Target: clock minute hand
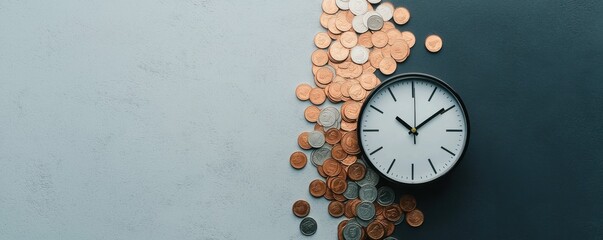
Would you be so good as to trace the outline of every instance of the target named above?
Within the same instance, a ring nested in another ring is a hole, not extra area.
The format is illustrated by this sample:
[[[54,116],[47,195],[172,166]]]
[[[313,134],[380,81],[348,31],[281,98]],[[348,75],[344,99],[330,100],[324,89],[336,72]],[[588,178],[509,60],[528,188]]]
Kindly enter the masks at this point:
[[[443,108],[439,110],[431,116],[417,126],[416,129],[417,130],[424,125],[437,116],[445,112],[445,109]],[[411,133],[410,131],[409,133]]]
[[[397,115],[396,120],[404,126],[409,130],[413,129],[412,128],[411,126],[399,117]]]

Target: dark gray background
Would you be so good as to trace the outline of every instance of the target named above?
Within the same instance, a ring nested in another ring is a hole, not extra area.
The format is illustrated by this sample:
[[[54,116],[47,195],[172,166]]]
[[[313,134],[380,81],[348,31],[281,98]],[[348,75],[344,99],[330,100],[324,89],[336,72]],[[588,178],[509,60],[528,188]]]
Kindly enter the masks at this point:
[[[396,236],[405,239],[603,239],[603,2],[591,0],[579,1],[558,0],[554,1],[394,1],[409,8],[412,15],[411,22],[401,29],[413,29],[420,45],[421,37],[434,33],[444,36],[444,47],[441,53],[435,55],[415,50],[407,63],[401,65],[396,72],[426,72],[443,78],[461,95],[468,109],[471,122],[471,140],[464,159],[456,169],[443,180],[428,187],[403,191],[415,192],[421,209],[425,212],[426,222],[422,228],[399,227]]]

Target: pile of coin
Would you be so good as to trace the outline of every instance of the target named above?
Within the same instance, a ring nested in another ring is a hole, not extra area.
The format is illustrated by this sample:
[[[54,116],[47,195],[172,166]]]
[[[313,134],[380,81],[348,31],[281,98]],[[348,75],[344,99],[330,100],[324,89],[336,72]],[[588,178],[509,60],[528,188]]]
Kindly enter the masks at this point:
[[[297,139],[299,147],[304,150],[311,150],[310,161],[324,179],[313,180],[309,186],[310,195],[317,198],[323,197],[330,201],[327,212],[334,217],[347,217],[338,226],[338,239],[396,239],[389,236],[394,232],[395,226],[405,220],[412,227],[421,226],[424,220],[423,213],[416,208],[416,199],[410,195],[405,195],[400,198],[399,203],[395,203],[396,197],[393,189],[386,186],[378,187],[379,175],[368,166],[362,158],[356,131],[358,118],[362,104],[371,91],[382,82],[374,73],[378,70],[385,75],[391,75],[396,71],[397,65],[407,60],[416,41],[415,36],[411,31],[399,31],[394,24],[405,25],[411,18],[410,12],[404,7],[395,8],[393,4],[379,0],[323,0],[322,5],[323,12],[320,18],[320,23],[327,31],[315,34],[314,43],[317,48],[311,55],[312,69],[314,76],[314,87],[306,83],[299,84],[294,92],[300,101],[308,101],[312,104],[304,110],[304,118],[309,122],[315,124],[312,131],[302,132]],[[300,224],[300,230],[304,236],[316,233],[317,222],[309,216],[310,206],[307,201],[299,200],[293,204],[293,213],[303,219]],[[302,151],[296,151],[290,157],[290,165],[296,169],[303,169],[308,161],[308,156]],[[425,46],[428,51],[434,53],[439,52],[443,45],[442,40],[437,34],[426,37]],[[321,108],[327,99],[333,104],[342,103],[339,107],[328,106]]]

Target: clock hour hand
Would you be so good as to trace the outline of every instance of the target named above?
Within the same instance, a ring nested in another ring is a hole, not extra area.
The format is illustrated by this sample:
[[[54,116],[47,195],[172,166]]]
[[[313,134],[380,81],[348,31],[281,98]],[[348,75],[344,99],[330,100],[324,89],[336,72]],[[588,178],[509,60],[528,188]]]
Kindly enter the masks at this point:
[[[421,127],[423,126],[431,120],[437,116],[442,114],[447,111],[443,108],[439,110],[431,116],[417,126],[416,129],[417,130]],[[411,133],[410,131],[409,134]],[[414,133],[417,134],[419,133]]]
[[[399,117],[397,115],[396,120],[409,130],[412,130],[412,127],[407,123]]]

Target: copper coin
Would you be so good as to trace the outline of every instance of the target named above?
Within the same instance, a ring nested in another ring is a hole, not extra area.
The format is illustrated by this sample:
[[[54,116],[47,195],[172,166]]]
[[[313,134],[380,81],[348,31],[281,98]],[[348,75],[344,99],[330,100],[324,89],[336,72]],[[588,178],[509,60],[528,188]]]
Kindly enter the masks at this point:
[[[350,96],[353,100],[360,101],[364,99],[367,95],[367,93],[365,89],[358,83],[353,83],[349,90],[349,91]]]
[[[438,52],[442,49],[443,43],[442,39],[439,36],[435,35],[431,35],[427,37],[425,41],[425,45],[428,51],[434,53]]]
[[[343,194],[336,194],[334,193],[333,195],[335,200],[343,203],[344,202],[347,200]]]
[[[326,160],[325,160],[322,166],[323,172],[328,176],[332,177],[337,176],[340,172],[342,170],[340,164],[334,159],[330,158]]]
[[[360,84],[365,90],[369,91],[373,89],[378,85],[379,81],[377,77],[373,74],[364,74],[359,77]],[[352,119],[356,120],[359,114],[359,108],[357,109],[351,109],[355,111],[351,115],[349,115],[355,117]]]
[[[312,148],[309,143],[308,141],[308,137],[309,133],[307,132],[302,132],[298,137],[298,145],[303,149],[308,150]]]
[[[402,25],[406,24],[409,20],[411,16],[409,11],[405,8],[403,7],[399,7],[397,8],[396,8],[393,14],[393,16],[394,22],[400,25]]]
[[[332,158],[338,161],[343,161],[348,155],[343,149],[343,147],[339,144],[335,144],[337,145],[334,145],[331,151],[331,154]]]
[[[328,28],[328,22],[332,17],[333,19],[334,15],[323,12],[320,17],[320,24],[324,29]]]
[[[320,166],[317,166],[317,171],[319,174],[321,176],[325,178],[329,177],[324,173],[322,165],[318,165]]]
[[[344,213],[344,205],[342,202],[336,201],[331,201],[328,206],[328,213],[332,216],[337,218],[342,216]]]
[[[292,167],[296,169],[300,169],[304,168],[307,163],[307,157],[303,152],[297,151],[298,152],[294,152],[290,157],[290,163]]]
[[[414,227],[418,227],[422,225],[424,221],[424,216],[422,212],[420,210],[416,209],[406,214],[406,221],[410,226]]]
[[[338,239],[344,240],[342,239],[344,239],[343,232],[344,227],[346,226],[349,220],[345,220],[341,221],[338,225]]]
[[[407,194],[400,197],[400,204],[399,204],[401,208],[404,212],[409,212],[415,209],[416,207],[416,200],[414,196]]]
[[[304,111],[304,116],[307,121],[312,123],[316,123],[317,122],[321,109],[313,105],[309,105]]]
[[[415,45],[416,39],[413,33],[409,31],[406,31],[402,32],[402,37],[407,43],[410,48],[411,48]]]
[[[303,83],[297,86],[295,91],[296,95],[296,96],[299,100],[304,101],[308,100],[310,97],[310,92],[312,89],[312,88],[309,84]]]
[[[380,63],[384,57],[382,53],[381,49],[373,49],[369,55],[369,61],[372,67],[379,68],[379,65]]]
[[[350,101],[345,103],[344,103],[342,107],[342,114],[345,118],[350,120],[353,121],[357,120],[358,117],[360,112],[361,106],[361,104],[357,102]],[[366,75],[362,75],[361,78],[369,78],[367,77],[362,77]],[[360,84],[362,87],[362,82]],[[366,80],[364,81],[368,81],[370,80]]]
[[[405,41],[398,41],[393,44],[390,49],[391,49],[390,55],[397,61],[404,61],[409,55],[410,49]]]
[[[341,129],[345,131],[353,131],[357,129],[357,123],[355,122],[348,122],[342,121],[341,124]]]
[[[315,80],[322,84],[326,84],[324,85],[331,83],[335,77],[335,72],[328,66],[323,67],[319,68],[315,76]]]
[[[358,42],[358,38],[355,32],[347,31],[349,32],[344,32],[341,36],[340,40],[342,45],[346,48],[350,49],[355,46],[356,46]]]
[[[327,189],[326,184],[324,181],[317,179],[315,180],[314,180],[310,183],[309,188],[310,194],[314,197],[321,197],[325,194]]]
[[[402,33],[398,30],[396,29],[392,29],[386,32],[386,33],[388,36],[388,45],[393,45],[395,42],[400,41],[404,41]]]
[[[348,11],[341,11],[336,14],[336,18],[335,25],[337,29],[343,32],[349,31],[352,27],[352,24],[348,19],[347,15]]]
[[[342,138],[341,143],[342,146],[344,151],[349,154],[355,155],[360,153],[360,148],[358,144],[358,140],[356,131],[350,131],[352,132],[345,133]]]
[[[336,0],[323,0],[322,4],[322,8],[325,13],[330,14],[335,14],[339,9],[337,5],[336,4]]]
[[[292,210],[295,216],[302,218],[307,216],[309,214],[310,210],[310,205],[307,201],[301,200],[299,200],[295,202],[292,207]]]
[[[385,57],[380,63],[379,68],[384,75],[390,75],[394,73],[397,67],[397,62],[391,57]]]
[[[385,47],[388,43],[389,40],[387,35],[385,32],[381,31],[378,31],[373,33],[371,38],[373,43],[374,47],[381,48]]]
[[[338,143],[341,139],[342,137],[342,133],[338,130],[334,128],[332,128],[328,130],[327,131],[325,134],[325,139],[328,144],[334,145]]]
[[[372,33],[370,32],[366,32],[364,33],[359,35],[358,38],[358,45],[360,45],[370,49],[371,48],[373,47],[372,38]]]
[[[334,194],[343,194],[347,188],[347,182],[343,179],[336,177],[332,179],[332,186],[331,190],[332,190]]]
[[[394,205],[391,205],[384,208],[383,213],[384,217],[388,220],[394,222],[399,221],[402,216],[402,211],[398,207]]]
[[[345,166],[349,166],[355,163],[356,163],[357,159],[357,157],[353,155],[347,155],[349,156],[345,158],[342,162]]]
[[[310,102],[315,105],[319,105],[323,104],[326,100],[326,96],[324,90],[319,88],[315,88],[310,91]]]
[[[329,47],[332,41],[328,34],[325,32],[319,32],[319,33],[315,35],[314,42],[315,46],[321,49],[325,49]]]
[[[360,163],[355,163],[351,165],[350,165],[348,169],[348,176],[351,180],[356,181],[363,179],[366,173],[366,167]]]
[[[344,211],[344,215],[348,218],[353,218],[354,216],[352,206],[353,204],[352,200],[348,200],[345,204]]]
[[[366,231],[369,238],[372,239],[377,240],[375,239],[380,239],[384,236],[385,232],[384,226],[379,223],[380,222],[372,221],[367,227]]]
[[[324,198],[330,201],[331,201],[335,200],[333,196],[333,193],[328,187],[324,195]]]
[[[328,62],[328,55],[326,51],[321,49],[317,49],[312,53],[311,58],[312,63],[316,66],[323,66],[327,64]]]
[[[334,41],[329,48],[329,53],[332,59],[338,62],[344,61],[348,58],[350,50],[344,47],[340,41]]]

